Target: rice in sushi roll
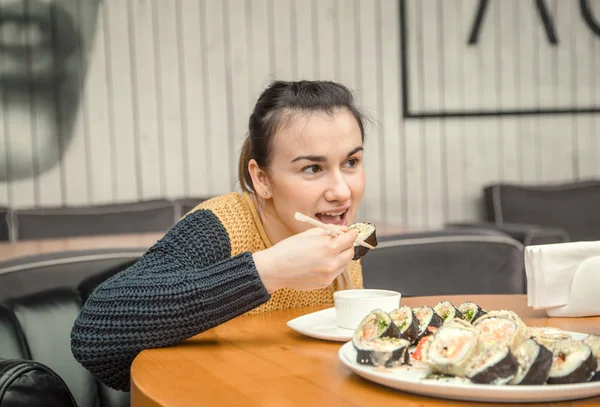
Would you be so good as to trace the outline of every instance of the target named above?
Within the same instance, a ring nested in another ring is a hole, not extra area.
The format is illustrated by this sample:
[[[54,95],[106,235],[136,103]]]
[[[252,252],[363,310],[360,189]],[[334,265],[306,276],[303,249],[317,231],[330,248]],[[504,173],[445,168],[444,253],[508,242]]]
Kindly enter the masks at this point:
[[[554,342],[561,340],[569,340],[573,337],[568,333],[559,329],[550,327],[528,327],[528,336],[547,348],[550,348]]]
[[[511,350],[514,352],[519,344],[527,337],[527,330],[525,324],[519,319],[513,319],[510,314],[494,313],[490,312],[474,321],[473,325],[481,334],[481,338],[482,342],[485,347],[490,346],[497,342],[503,342],[507,343]]]
[[[553,360],[549,375],[547,382],[549,384],[563,384],[589,382],[595,374],[597,369],[597,362],[593,355],[590,347],[581,341],[571,340],[560,340],[553,343],[551,350],[553,354]]]
[[[600,335],[591,334],[583,340],[583,343],[589,346],[596,361],[597,366],[595,375],[592,377],[591,381],[600,381]]]
[[[423,344],[422,356],[423,361],[429,365],[434,372],[460,377],[464,376],[465,370],[468,364],[475,355],[477,355],[480,349],[480,333],[470,325],[459,319],[455,319],[439,327],[433,335]]]

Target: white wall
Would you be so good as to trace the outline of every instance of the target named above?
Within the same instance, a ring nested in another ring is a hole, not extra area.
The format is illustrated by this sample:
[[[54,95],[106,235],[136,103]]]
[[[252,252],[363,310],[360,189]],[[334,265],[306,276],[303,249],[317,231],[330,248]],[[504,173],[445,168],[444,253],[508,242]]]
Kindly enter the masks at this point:
[[[101,5],[83,93],[83,101],[73,129],[73,138],[61,162],[39,176],[0,184],[0,203],[17,207],[118,202],[161,197],[202,196],[224,193],[236,188],[236,165],[252,104],[270,79],[334,79],[355,90],[360,107],[372,118],[366,150],[368,184],[361,216],[372,221],[384,220],[414,228],[438,226],[448,221],[480,217],[479,199],[483,185],[500,180],[534,183],[600,177],[600,142],[597,137],[600,121],[598,113],[431,118],[403,118],[398,0],[177,0],[105,0]],[[466,41],[479,2],[475,0],[406,0],[407,66],[409,112],[453,111],[587,108],[600,107],[600,40],[584,23],[576,0],[547,0],[559,40],[557,47],[548,43],[533,0],[491,0],[477,45],[469,46]],[[0,160],[11,154],[10,146],[32,129],[7,132],[0,125]],[[600,0],[591,0],[597,22],[600,18]]]

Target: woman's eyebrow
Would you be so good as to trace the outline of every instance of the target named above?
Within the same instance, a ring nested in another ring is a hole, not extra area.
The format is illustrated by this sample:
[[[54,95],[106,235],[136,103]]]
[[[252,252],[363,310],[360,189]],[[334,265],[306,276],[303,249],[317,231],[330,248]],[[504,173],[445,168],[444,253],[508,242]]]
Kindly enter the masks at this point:
[[[361,146],[359,146],[351,150],[347,155],[347,157],[349,157],[355,154],[360,151],[362,151],[365,149]]]
[[[324,162],[326,161],[326,157],[324,156],[318,156],[308,155],[306,156],[299,156],[295,158],[291,161],[293,163],[300,160],[307,160],[317,162]]]
[[[300,160],[306,160],[316,162],[324,162],[328,159],[324,156],[306,155],[304,156],[299,156],[295,158],[291,161],[292,163],[296,162]],[[360,151],[362,151],[365,149],[361,146],[358,146],[352,150],[347,154],[347,158],[355,154]]]

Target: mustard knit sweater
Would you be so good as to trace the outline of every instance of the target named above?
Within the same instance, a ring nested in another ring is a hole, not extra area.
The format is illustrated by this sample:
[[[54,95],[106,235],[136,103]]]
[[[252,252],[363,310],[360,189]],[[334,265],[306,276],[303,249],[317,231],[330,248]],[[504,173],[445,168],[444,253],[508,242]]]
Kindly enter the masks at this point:
[[[231,193],[205,201],[192,210],[192,213],[199,209],[205,209],[213,212],[227,231],[231,245],[231,255],[235,256],[246,251],[253,253],[266,249],[272,246],[265,231],[253,201],[249,194]],[[303,291],[286,288],[274,292],[269,301],[249,311],[248,314],[254,314],[269,311],[290,308],[333,304],[333,292],[337,290],[337,282],[324,289]],[[361,265],[359,261],[353,261],[351,267],[352,282],[356,288],[363,288]]]
[[[232,193],[205,201],[188,214],[154,245],[133,265],[106,280],[96,288],[86,301],[73,327],[71,334],[71,347],[74,357],[98,379],[108,386],[120,390],[129,390],[129,375],[131,364],[138,353],[145,349],[170,346],[241,315],[294,307],[333,304],[333,293],[338,287],[336,283],[324,289],[309,291],[282,289],[269,295],[257,272],[251,253],[265,249],[271,246],[250,195]],[[361,264],[357,261],[349,265],[351,278],[355,287],[362,288]]]

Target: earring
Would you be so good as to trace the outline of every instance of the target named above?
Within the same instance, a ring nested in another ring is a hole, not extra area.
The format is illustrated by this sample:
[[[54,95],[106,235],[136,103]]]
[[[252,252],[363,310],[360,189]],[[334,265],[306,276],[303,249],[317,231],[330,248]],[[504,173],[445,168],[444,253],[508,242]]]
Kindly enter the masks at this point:
[[[267,194],[267,191],[264,191],[263,193],[263,197],[264,195],[266,198]]]

